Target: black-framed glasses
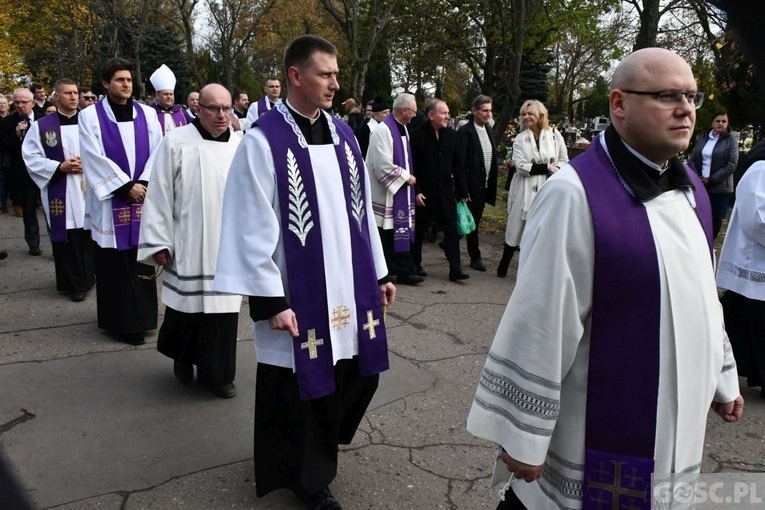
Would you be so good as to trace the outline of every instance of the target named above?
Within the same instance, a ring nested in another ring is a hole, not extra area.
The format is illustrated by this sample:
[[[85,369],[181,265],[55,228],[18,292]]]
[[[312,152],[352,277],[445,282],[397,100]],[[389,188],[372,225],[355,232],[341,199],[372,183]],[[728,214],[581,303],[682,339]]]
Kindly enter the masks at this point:
[[[651,96],[655,97],[659,106],[665,109],[673,109],[681,106],[683,98],[697,109],[703,104],[705,94],[701,92],[659,91],[655,92],[649,91],[644,91],[628,90],[622,89],[622,92],[630,94]]]
[[[198,106],[206,109],[216,115],[220,113],[227,114],[233,110],[233,106],[221,106],[205,105],[199,102]]]
[[[81,98],[85,100],[91,101],[95,101],[96,100],[96,96],[94,95],[82,95]]]

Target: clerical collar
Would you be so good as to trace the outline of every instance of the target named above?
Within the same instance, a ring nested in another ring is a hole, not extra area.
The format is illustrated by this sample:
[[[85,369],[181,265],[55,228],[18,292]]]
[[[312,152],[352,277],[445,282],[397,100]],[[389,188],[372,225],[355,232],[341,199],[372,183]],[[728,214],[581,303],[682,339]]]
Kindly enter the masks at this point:
[[[230,131],[231,130],[227,129],[216,138],[208,131],[202,126],[199,118],[194,118],[192,123],[196,128],[204,140],[220,142],[228,142],[230,138]]]
[[[108,95],[107,100],[110,107],[114,113],[117,122],[133,122],[133,99],[128,97],[126,104],[118,104],[113,101]]]
[[[320,110],[317,119],[311,119],[297,111],[291,106],[288,100],[285,100],[285,104],[288,110],[292,115],[301,132],[309,145],[320,145],[333,143],[326,117]]]
[[[627,145],[617,132],[612,124],[606,129],[604,136],[609,155],[620,176],[633,193],[636,199],[642,203],[652,200],[665,192],[681,188],[695,189],[682,162],[676,157],[671,158],[667,163],[665,172],[660,172],[659,166],[648,161]],[[595,143],[600,143],[596,139]]]
[[[57,113],[59,120],[61,126],[70,125],[78,125],[78,111],[76,111],[71,115],[68,116],[64,114],[59,110],[55,113]]]
[[[407,134],[407,129],[405,125],[398,121],[394,115],[394,119],[398,128],[399,132],[402,137],[405,137]]]
[[[289,101],[290,100],[286,100],[287,106],[289,107],[290,111],[303,118],[308,120],[311,124],[315,123],[322,115],[322,114],[321,110],[318,111],[318,115],[314,118],[311,118],[301,113],[294,108]]]

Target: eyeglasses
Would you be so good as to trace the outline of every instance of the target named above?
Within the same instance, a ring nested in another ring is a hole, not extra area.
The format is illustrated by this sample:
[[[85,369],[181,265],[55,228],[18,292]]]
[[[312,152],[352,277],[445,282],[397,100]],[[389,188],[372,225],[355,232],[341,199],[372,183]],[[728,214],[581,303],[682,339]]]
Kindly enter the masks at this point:
[[[88,101],[94,101],[96,100],[96,96],[94,95],[82,95],[81,98]]]
[[[206,109],[216,115],[220,113],[227,114],[233,110],[233,106],[216,106],[206,105],[199,103],[198,107],[199,106]]]
[[[33,100],[14,100],[13,103],[14,105],[18,105],[25,104],[33,102]]]
[[[703,92],[693,92],[663,91],[656,92],[646,91],[622,90],[622,92],[630,94],[651,96],[655,97],[659,106],[664,109],[673,109],[681,106],[683,97],[697,110],[702,105],[705,96]]]

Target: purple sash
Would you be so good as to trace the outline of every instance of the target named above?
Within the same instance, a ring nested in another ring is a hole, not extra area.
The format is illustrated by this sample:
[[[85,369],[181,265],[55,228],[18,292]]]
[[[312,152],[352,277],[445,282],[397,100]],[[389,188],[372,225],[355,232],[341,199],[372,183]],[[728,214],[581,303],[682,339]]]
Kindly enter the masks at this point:
[[[656,250],[646,208],[626,191],[599,139],[595,139],[588,151],[571,161],[583,184],[591,210],[594,233],[594,275],[586,418],[583,510],[615,508],[651,509],[650,483],[654,460],[659,374],[661,287]],[[696,191],[697,213],[706,231],[705,215],[711,219],[708,198],[706,204]]]
[[[102,101],[95,104],[97,111],[105,155],[111,160],[134,182],[138,181],[145,167],[150,154],[150,147],[148,127],[145,115],[141,107],[134,104],[133,108],[136,113],[133,121],[135,138],[135,174],[131,175],[129,162],[117,123],[109,120]],[[116,196],[111,198],[115,236],[118,250],[128,250],[138,246],[140,224],[143,202],[127,202]]]
[[[293,339],[293,349],[300,396],[301,400],[309,400],[335,393],[335,381],[323,253],[323,244],[315,180],[307,144],[297,138],[293,129],[294,121],[284,105],[278,103],[276,113],[261,118],[254,124],[262,128],[271,148],[275,165],[282,223],[282,234],[289,288],[289,302],[300,326],[300,336]],[[368,224],[365,218],[364,163],[349,129],[332,119],[340,139],[335,148],[341,173],[350,233],[352,251],[356,324],[358,328],[359,372],[362,377],[376,374],[388,368],[387,341],[371,246]],[[346,153],[346,146],[352,151],[351,163]]]
[[[258,118],[262,117],[265,114],[269,111],[270,107],[270,102],[267,98],[267,96],[263,96],[260,100],[257,101],[257,106]]]
[[[394,243],[394,253],[409,252],[414,238],[413,220],[415,213],[415,206],[414,187],[405,184],[394,194],[393,201]],[[383,121],[390,131],[393,142],[393,163],[403,169],[407,169],[413,176],[412,156],[408,130],[406,132],[406,148],[409,164],[407,168],[404,152],[404,145],[394,115],[388,115]]]
[[[50,236],[52,242],[68,242],[66,223],[66,213],[67,203],[66,199],[67,189],[67,175],[56,171],[48,183],[49,216]],[[46,158],[60,162],[65,161],[60,122],[57,113],[50,115],[45,115],[37,122],[41,141]]]
[[[180,105],[174,104],[170,112],[174,123],[177,128],[188,124],[189,122],[187,115]],[[163,132],[163,137],[166,133],[165,130],[165,116],[166,112],[163,111],[155,100],[151,102],[149,106],[157,110],[158,120]]]

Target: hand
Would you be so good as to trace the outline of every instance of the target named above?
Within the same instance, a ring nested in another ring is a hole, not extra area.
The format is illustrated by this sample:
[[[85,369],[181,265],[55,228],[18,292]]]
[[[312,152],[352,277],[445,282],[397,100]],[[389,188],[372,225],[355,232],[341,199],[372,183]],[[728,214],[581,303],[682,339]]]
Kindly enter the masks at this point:
[[[707,186],[708,184],[709,179],[705,177],[701,177],[701,180],[704,186]]]
[[[421,193],[420,193],[416,195],[416,205],[420,207],[425,207],[425,201],[426,197]]]
[[[145,199],[146,191],[146,187],[139,183],[135,183],[131,189],[129,193],[129,199],[133,202],[140,202]]]
[[[555,165],[550,165],[549,164],[548,169],[551,173],[555,173],[561,168]]]
[[[724,421],[731,423],[738,421],[743,414],[744,402],[743,398],[740,394],[734,401],[726,403],[713,402],[711,407],[717,414],[721,416]]]
[[[235,115],[233,111],[229,114],[229,120],[232,127],[235,132],[237,131],[241,131],[241,126],[239,118]]]
[[[295,313],[291,309],[287,309],[270,318],[269,319],[269,325],[271,329],[287,331],[293,338],[299,337],[299,331]]]
[[[82,167],[81,162],[79,157],[73,157],[61,163],[60,168],[61,172],[66,173],[73,173],[77,174],[82,173]]]
[[[163,250],[153,255],[154,260],[158,265],[165,266],[170,266],[172,262],[172,258],[168,249],[163,249]]]
[[[411,174],[408,180],[407,179],[407,184],[410,186],[414,186],[416,183],[416,178],[412,175]]]
[[[394,303],[396,294],[396,287],[391,283],[389,282],[379,286],[381,300],[383,307],[391,306]]]
[[[514,459],[503,450],[500,455],[500,459],[505,463],[509,472],[513,473],[516,478],[525,480],[527,482],[532,482],[541,476],[543,466],[534,466],[523,463]]]
[[[28,129],[28,124],[26,120],[22,120],[17,124],[16,129],[16,133],[17,137],[21,138],[25,130]]]

